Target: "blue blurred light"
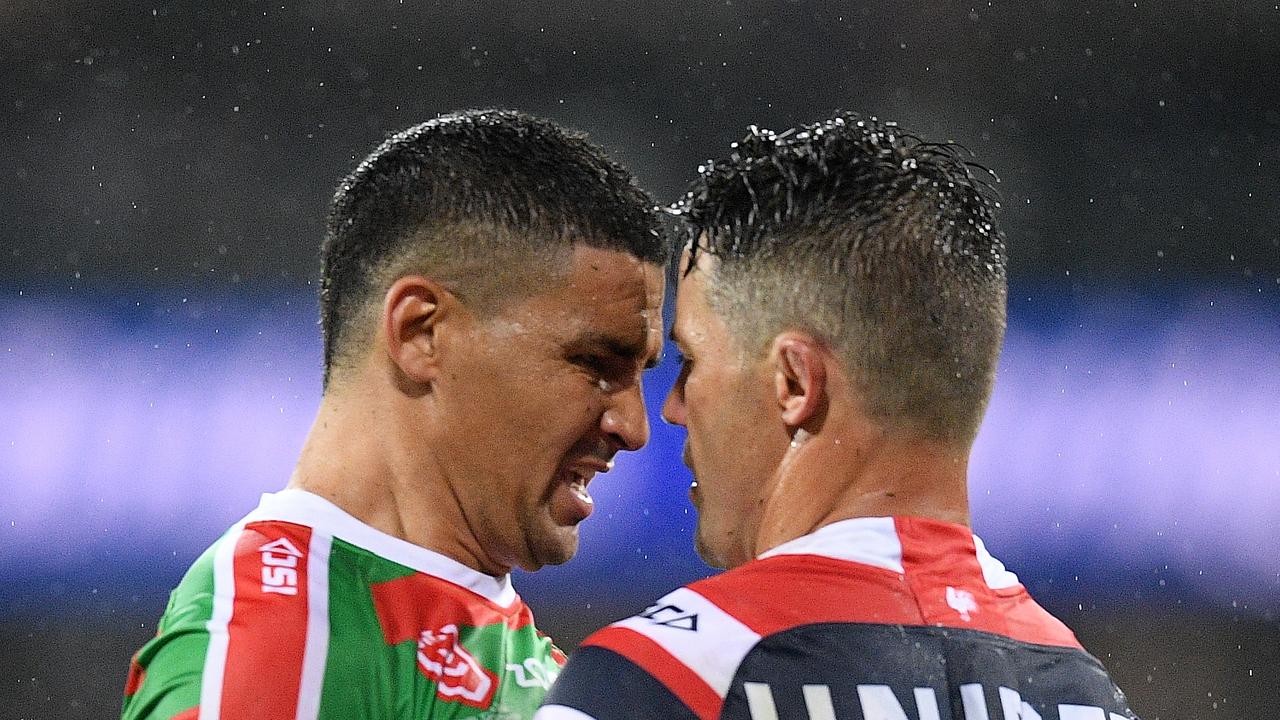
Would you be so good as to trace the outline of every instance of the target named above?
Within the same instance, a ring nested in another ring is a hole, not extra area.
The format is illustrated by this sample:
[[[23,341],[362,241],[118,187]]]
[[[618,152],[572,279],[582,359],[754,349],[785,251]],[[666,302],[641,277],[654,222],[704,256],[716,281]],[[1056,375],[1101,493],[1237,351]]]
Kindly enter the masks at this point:
[[[1239,603],[1275,611],[1280,605],[1280,308],[1242,292],[1193,289],[1149,299],[1124,296],[1080,298],[1048,290],[1010,295],[1010,328],[995,394],[971,463],[973,515],[978,534],[1038,593],[1063,598],[1138,598]],[[43,601],[28,589],[94,584],[124,592],[166,592],[190,561],[267,492],[284,486],[319,401],[320,348],[314,300],[309,294],[210,298],[122,294],[94,302],[6,294],[0,306],[0,571],[0,616]],[[668,361],[645,379],[654,433],[647,449],[620,458],[617,469],[593,483],[597,511],[584,527],[581,554],[569,565],[518,579],[524,588],[546,597],[564,591],[645,600],[673,585],[711,572],[692,552],[694,517],[686,496],[690,474],[679,461],[684,432],[658,420],[659,407],[677,369]]]

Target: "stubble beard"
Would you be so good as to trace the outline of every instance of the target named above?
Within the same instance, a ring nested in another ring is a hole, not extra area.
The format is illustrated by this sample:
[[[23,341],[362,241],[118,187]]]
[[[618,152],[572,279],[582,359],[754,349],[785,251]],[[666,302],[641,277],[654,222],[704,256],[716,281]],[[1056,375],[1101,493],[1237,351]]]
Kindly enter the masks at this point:
[[[576,555],[579,543],[578,526],[565,527],[557,525],[550,518],[549,513],[545,513],[541,523],[525,521],[523,537],[529,558],[529,565],[522,568],[532,572],[542,567],[560,565],[566,563]]]

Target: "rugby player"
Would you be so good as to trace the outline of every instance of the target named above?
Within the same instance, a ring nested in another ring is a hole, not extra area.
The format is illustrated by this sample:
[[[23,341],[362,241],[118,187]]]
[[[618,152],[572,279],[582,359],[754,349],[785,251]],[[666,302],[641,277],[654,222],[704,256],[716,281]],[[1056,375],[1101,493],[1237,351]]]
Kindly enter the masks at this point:
[[[595,633],[576,651],[537,715],[538,720],[584,720],[592,718],[883,720],[1120,720],[1134,717],[1122,693],[1066,626],[1045,612],[971,531],[966,484],[969,452],[990,395],[1006,320],[1006,246],[993,220],[994,199],[954,146],[925,143],[892,124],[845,114],[779,134],[753,128],[725,159],[710,163],[675,209],[691,227],[681,259],[672,339],[685,359],[664,407],[664,418],[687,429],[686,462],[694,473],[692,500],[698,511],[696,546],[707,562],[729,571],[671,592],[638,615]]]
[[[337,188],[322,249],[321,316],[324,340],[324,391],[317,417],[286,489],[270,495],[199,558],[173,593],[155,638],[137,653],[128,678],[122,716],[127,719],[397,718],[530,717],[564,660],[541,633],[511,583],[509,571],[566,562],[577,550],[577,527],[593,510],[587,484],[611,466],[616,452],[641,448],[649,432],[640,384],[642,370],[655,362],[662,345],[661,308],[668,243],[661,238],[653,204],[627,172],[581,136],[522,113],[473,111],[441,117],[391,136],[359,165]]]

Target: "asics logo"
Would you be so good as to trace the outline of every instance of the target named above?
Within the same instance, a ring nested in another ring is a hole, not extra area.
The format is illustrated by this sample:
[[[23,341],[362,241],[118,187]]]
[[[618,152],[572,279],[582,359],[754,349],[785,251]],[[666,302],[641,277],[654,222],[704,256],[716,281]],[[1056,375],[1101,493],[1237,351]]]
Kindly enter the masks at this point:
[[[303,555],[287,538],[282,538],[263,545],[258,549],[261,559],[262,592],[293,596],[298,593],[298,568],[299,560]]]

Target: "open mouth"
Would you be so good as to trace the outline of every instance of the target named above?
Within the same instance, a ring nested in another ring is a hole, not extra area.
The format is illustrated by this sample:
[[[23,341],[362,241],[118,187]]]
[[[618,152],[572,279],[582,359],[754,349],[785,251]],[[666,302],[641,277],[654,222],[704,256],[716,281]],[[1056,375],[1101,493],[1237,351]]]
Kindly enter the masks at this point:
[[[579,470],[570,470],[568,473],[569,479],[568,486],[570,491],[582,502],[587,505],[595,504],[587,489],[594,472],[587,473]]]
[[[558,474],[551,499],[550,506],[553,520],[558,524],[564,526],[576,525],[590,516],[594,507],[594,501],[590,494],[588,487],[595,475],[608,469],[610,464],[600,463],[599,467],[579,463],[561,470]]]

